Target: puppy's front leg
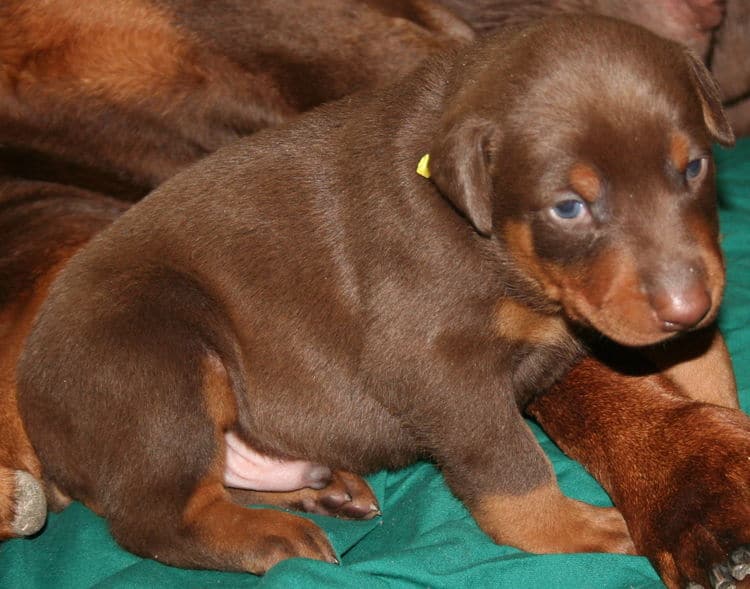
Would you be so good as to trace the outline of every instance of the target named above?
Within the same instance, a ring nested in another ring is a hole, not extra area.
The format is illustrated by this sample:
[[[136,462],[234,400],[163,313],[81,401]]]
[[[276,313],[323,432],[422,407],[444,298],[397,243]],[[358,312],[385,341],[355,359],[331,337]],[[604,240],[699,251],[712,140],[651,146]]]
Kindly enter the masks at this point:
[[[551,464],[520,415],[513,401],[498,399],[491,412],[483,402],[457,408],[442,431],[446,433],[434,453],[451,488],[468,506],[479,525],[494,541],[537,553],[599,552],[634,553],[634,547],[622,516],[616,509],[597,507],[565,497],[558,487]]]

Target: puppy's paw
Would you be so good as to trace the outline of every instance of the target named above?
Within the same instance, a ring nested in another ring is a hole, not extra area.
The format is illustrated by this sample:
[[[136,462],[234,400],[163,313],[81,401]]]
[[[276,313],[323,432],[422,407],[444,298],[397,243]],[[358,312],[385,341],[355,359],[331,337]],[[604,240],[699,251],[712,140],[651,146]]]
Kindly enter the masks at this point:
[[[480,527],[497,543],[508,544],[533,553],[605,552],[627,554],[635,554],[635,549],[622,514],[616,509],[595,506],[566,497],[560,491],[556,484],[548,484],[523,495],[491,495],[483,497],[472,509],[472,513]]]
[[[228,489],[234,501],[240,504],[258,504],[273,505],[310,513],[352,519],[371,519],[381,513],[377,500],[369,485],[359,476],[346,471],[338,470],[331,473],[329,482],[321,488],[308,487],[290,492],[267,492],[249,491],[233,488]]]
[[[26,471],[0,468],[0,539],[32,535],[41,529],[46,519],[47,507],[44,491],[42,485],[36,478]]]
[[[319,490],[313,489],[305,489],[301,491],[301,498],[299,507],[306,512],[352,519],[370,519],[380,514],[380,511],[376,497],[367,483],[362,477],[346,471],[334,471],[328,485]]]
[[[325,534],[319,527],[303,518],[291,514],[277,513],[273,517],[280,521],[274,522],[273,533],[265,534],[251,552],[252,556],[248,560],[247,570],[255,574],[263,574],[281,561],[291,558],[306,558],[336,564],[340,564],[334,550]]]

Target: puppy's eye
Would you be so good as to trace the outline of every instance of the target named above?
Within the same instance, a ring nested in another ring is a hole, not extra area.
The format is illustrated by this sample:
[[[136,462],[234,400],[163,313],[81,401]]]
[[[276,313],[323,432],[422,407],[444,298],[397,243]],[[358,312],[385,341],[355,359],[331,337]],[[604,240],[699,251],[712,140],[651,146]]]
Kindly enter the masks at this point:
[[[707,168],[707,158],[702,157],[690,161],[687,165],[684,173],[685,177],[688,181],[693,182],[703,177]]]
[[[586,214],[587,210],[585,203],[578,199],[566,199],[559,202],[553,207],[550,209],[553,215],[560,219],[569,220],[580,218]]]

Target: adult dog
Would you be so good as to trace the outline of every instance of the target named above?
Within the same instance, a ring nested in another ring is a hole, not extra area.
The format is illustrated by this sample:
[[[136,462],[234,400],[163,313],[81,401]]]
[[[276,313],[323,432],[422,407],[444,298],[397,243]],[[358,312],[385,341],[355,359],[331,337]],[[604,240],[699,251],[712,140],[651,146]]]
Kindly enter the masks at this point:
[[[713,83],[703,65],[680,47],[633,26],[597,18],[559,18],[432,61],[400,85],[325,107],[296,123],[225,149],[170,181],[115,222],[72,259],[52,289],[29,340],[19,369],[20,407],[50,485],[108,517],[114,535],[127,548],[173,564],[262,572],[283,557],[334,558],[322,533],[306,520],[280,512],[244,509],[232,503],[222,483],[226,430],[270,456],[317,461],[337,469],[334,477],[368,508],[347,515],[370,517],[375,508],[366,485],[353,473],[398,466],[425,454],[439,462],[449,484],[492,538],[534,551],[634,550],[623,520],[617,511],[586,506],[561,495],[548,463],[520,418],[518,406],[559,378],[584,353],[574,323],[591,327],[626,345],[646,345],[712,322],[724,287],[709,150],[711,140],[733,141]],[[730,522],[721,532],[734,548],[748,541]],[[417,177],[413,166],[429,151],[432,179]],[[307,497],[310,509],[326,496]]]
[[[0,146],[0,163],[6,163],[17,176],[40,180],[51,180],[135,200],[186,165],[245,134],[279,124],[316,105],[389,82],[411,70],[426,54],[473,38],[471,29],[446,9],[428,0],[307,0],[296,2],[223,0],[208,3],[190,0],[112,0],[83,4],[70,0],[9,0],[0,4]]]
[[[750,4],[743,0],[664,0],[655,2],[651,0],[439,0],[442,4],[464,19],[481,35],[507,25],[531,22],[545,16],[563,13],[576,14],[599,14],[621,19],[643,26],[663,37],[677,41],[692,49],[705,60],[722,91],[726,115],[737,135],[750,134],[750,28]]]

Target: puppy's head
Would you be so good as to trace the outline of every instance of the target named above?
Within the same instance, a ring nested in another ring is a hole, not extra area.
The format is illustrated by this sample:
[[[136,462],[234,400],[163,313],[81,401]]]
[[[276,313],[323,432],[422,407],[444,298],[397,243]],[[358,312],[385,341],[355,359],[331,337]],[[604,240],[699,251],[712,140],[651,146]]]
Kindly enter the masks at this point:
[[[460,72],[448,98],[440,130],[431,149],[432,178],[440,191],[481,235],[497,240],[510,255],[511,263],[569,316],[626,345],[650,345],[680,331],[704,326],[715,318],[724,286],[724,267],[719,242],[711,143],[733,144],[733,134],[721,108],[717,87],[701,62],[681,46],[659,38],[638,27],[603,18],[578,16],[552,19],[522,32],[506,32],[488,42],[472,57],[458,64]]]

